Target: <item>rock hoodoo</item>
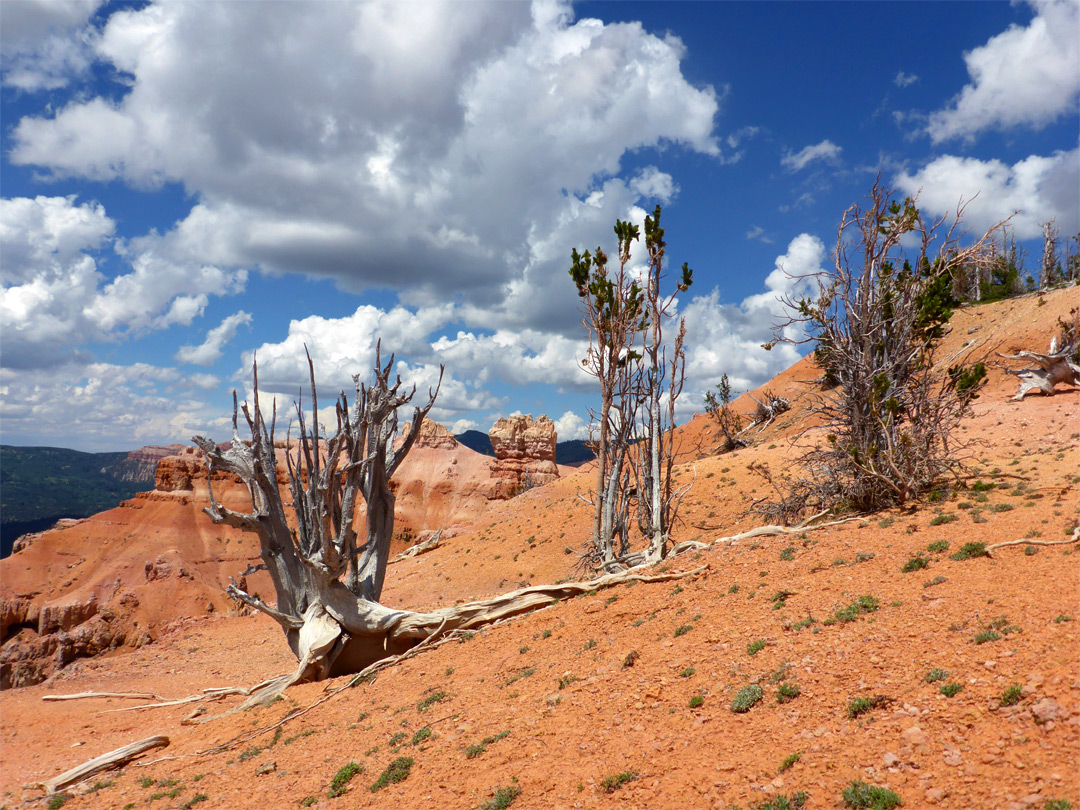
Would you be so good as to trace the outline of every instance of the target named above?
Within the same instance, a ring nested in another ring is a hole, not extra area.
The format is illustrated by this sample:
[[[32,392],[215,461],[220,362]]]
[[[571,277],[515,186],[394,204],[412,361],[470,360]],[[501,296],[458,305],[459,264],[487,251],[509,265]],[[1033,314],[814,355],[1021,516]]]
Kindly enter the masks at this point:
[[[458,446],[458,442],[446,427],[430,419],[424,419],[421,425],[420,432],[415,445],[416,448],[425,447],[439,449],[452,450]],[[406,426],[406,435],[408,427]]]
[[[527,489],[546,484],[558,478],[559,474],[555,459],[556,455],[557,436],[553,422],[546,416],[542,415],[534,420],[531,415],[518,415],[499,419],[488,433],[496,459],[491,464],[492,479],[496,479],[497,497],[512,497]]]

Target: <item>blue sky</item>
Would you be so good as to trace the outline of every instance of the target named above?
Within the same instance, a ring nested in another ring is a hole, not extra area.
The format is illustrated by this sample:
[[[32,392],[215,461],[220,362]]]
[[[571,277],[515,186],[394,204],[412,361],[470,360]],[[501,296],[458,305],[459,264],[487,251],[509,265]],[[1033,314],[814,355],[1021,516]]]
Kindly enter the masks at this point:
[[[826,267],[842,210],[864,197],[877,174],[937,217],[970,198],[966,222],[978,233],[1008,215],[1035,262],[1041,246],[1038,223],[1054,218],[1064,236],[1080,232],[1080,5],[1077,1],[983,2],[343,3],[242,2],[103,4],[98,0],[8,0],[0,8],[3,209],[0,213],[0,441],[101,451],[185,441],[195,432],[226,439],[232,388],[249,397],[251,354],[257,350],[264,396],[291,402],[305,380],[304,343],[312,350],[320,386],[336,391],[373,366],[376,337],[397,354],[401,377],[425,390],[445,363],[447,375],[434,417],[455,429],[487,429],[497,417],[518,411],[551,415],[564,439],[584,436],[594,386],[577,366],[587,347],[568,267],[571,248],[613,248],[611,225],[663,205],[671,268],[690,262],[696,283],[677,303],[688,327],[687,385],[678,413],[685,420],[724,372],[739,390],[760,384],[797,359],[793,348],[761,351],[796,275]]]

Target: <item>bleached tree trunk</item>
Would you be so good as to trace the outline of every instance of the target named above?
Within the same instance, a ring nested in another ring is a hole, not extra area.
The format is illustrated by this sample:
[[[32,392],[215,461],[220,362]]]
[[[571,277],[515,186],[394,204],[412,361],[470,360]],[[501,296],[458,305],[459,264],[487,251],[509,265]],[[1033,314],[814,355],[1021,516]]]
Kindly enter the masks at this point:
[[[1059,383],[1075,386],[1080,386],[1080,326],[1080,314],[1075,314],[1072,324],[1064,324],[1060,335],[1054,337],[1051,341],[1049,353],[1043,354],[1027,351],[1022,351],[1013,355],[999,354],[1003,359],[1033,361],[1038,367],[1016,370],[1006,369],[1004,373],[1018,376],[1020,385],[1018,392],[1012,397],[1012,401],[1020,401],[1029,393],[1037,390],[1050,397],[1055,394],[1055,386]]]

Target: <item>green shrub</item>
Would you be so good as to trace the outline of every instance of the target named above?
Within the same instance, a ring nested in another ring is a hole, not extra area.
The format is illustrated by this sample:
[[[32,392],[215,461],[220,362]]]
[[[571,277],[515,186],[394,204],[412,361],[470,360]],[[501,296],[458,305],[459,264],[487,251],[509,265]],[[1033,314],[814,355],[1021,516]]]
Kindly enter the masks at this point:
[[[747,655],[753,656],[766,647],[766,640],[758,640],[751,643],[747,646]]]
[[[520,787],[516,785],[509,785],[511,786],[497,788],[492,799],[479,805],[477,810],[504,810],[510,806],[520,795],[522,791]]]
[[[181,806],[181,810],[187,810],[202,802],[209,800],[209,796],[204,793],[197,793],[190,799]]]
[[[688,704],[690,708],[700,708],[703,704],[703,696],[699,694],[691,697]]]
[[[844,789],[842,794],[845,805],[853,810],[889,810],[902,805],[902,801],[896,793],[890,790],[854,780]]]
[[[780,794],[770,799],[759,802],[752,805],[753,810],[801,810],[804,806],[809,797],[808,793],[801,791],[790,795],[790,797]]]
[[[930,522],[931,527],[945,524],[956,521],[958,519],[957,515],[950,513],[944,513],[934,517]]]
[[[944,553],[949,547],[949,542],[944,540],[931,542],[927,547],[927,551],[934,553]]]
[[[1002,694],[999,700],[1000,706],[1005,707],[1016,705],[1022,700],[1022,685],[1016,684],[1007,688]]]
[[[902,573],[908,573],[928,568],[929,566],[929,561],[920,555],[916,555],[908,560],[902,567]]]
[[[433,736],[433,733],[429,727],[425,727],[418,730],[414,735],[410,743],[415,746],[427,740]]]
[[[776,697],[778,703],[782,704],[793,700],[801,694],[800,688],[795,684],[788,682],[783,682],[778,687]]]
[[[681,636],[687,633],[694,628],[690,625],[682,625],[674,630],[674,636],[677,637]]]
[[[49,810],[58,810],[71,798],[71,794],[65,793],[60,793],[51,797],[46,805]]]
[[[874,697],[862,697],[856,698],[850,701],[847,708],[847,715],[849,719],[854,719],[886,704],[889,700],[882,696],[876,696]]]
[[[951,698],[960,692],[963,688],[961,684],[955,683],[952,683],[941,686],[940,693],[946,697]]]
[[[448,695],[443,690],[436,690],[435,692],[418,702],[417,709],[420,712],[424,712],[428,710],[428,708],[436,703],[447,699]]]
[[[786,561],[790,561],[794,559],[796,550],[795,546],[789,546],[782,550],[779,555],[780,559]]]
[[[330,788],[328,795],[331,798],[337,797],[345,793],[347,784],[356,776],[364,771],[364,767],[354,761],[350,761],[337,772],[331,781]]]
[[[613,793],[624,785],[638,778],[637,774],[631,771],[627,771],[616,775],[608,776],[602,778],[600,787],[606,793]]]
[[[692,677],[696,672],[695,668],[691,667],[687,667],[679,673],[680,677],[687,678]]]
[[[572,683],[580,680],[579,677],[572,674],[568,674],[558,679],[558,689],[561,690]]]
[[[751,684],[744,687],[739,691],[733,701],[731,709],[734,713],[746,713],[763,698],[763,690],[761,686],[755,684]]]
[[[414,761],[411,757],[398,757],[390,763],[376,781],[370,788],[370,792],[376,792],[390,784],[404,781],[410,774]]]
[[[825,620],[825,625],[830,625],[855,621],[861,613],[867,613],[876,611],[879,607],[879,602],[875,597],[864,595],[848,606],[834,612],[833,616]]]
[[[783,773],[789,769],[800,760],[802,751],[799,751],[787,756],[781,763],[778,769],[778,773]]]
[[[1072,806],[1068,800],[1064,799],[1056,799],[1052,800],[1047,800],[1043,806],[1043,810],[1071,810]]]
[[[950,674],[948,671],[938,668],[930,670],[926,675],[924,680],[928,683],[932,683],[938,681],[946,680]]]
[[[957,561],[961,561],[986,556],[990,556],[986,550],[986,543],[982,542],[970,542],[965,544],[955,553],[950,555],[950,559]]]
[[[496,735],[487,737],[479,743],[475,745],[469,746],[465,749],[466,757],[470,759],[478,757],[485,751],[487,746],[507,737],[510,733],[510,730],[505,730]]]
[[[923,584],[923,588],[927,588],[935,586],[943,583],[948,580],[943,576],[937,576],[932,579],[924,582]]]

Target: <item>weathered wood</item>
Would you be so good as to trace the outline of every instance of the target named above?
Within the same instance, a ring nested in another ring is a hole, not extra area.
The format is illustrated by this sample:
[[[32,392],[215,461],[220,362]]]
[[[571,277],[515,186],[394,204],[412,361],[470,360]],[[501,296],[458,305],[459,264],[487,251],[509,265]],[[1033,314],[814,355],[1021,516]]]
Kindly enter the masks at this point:
[[[59,701],[94,698],[107,699],[105,698],[128,699],[151,700],[165,700],[167,699],[153,693],[129,693],[107,692],[83,692],[60,695],[46,695],[42,697],[42,701]]]
[[[1005,369],[1005,373],[1018,377],[1020,388],[1010,400],[1019,402],[1029,393],[1037,390],[1048,396],[1053,396],[1056,392],[1055,386],[1059,383],[1080,387],[1080,365],[1077,361],[1077,355],[1080,348],[1080,314],[1074,310],[1075,316],[1072,323],[1059,322],[1062,328],[1061,333],[1052,339],[1049,352],[1045,354],[1024,350],[1012,355],[998,353],[998,356],[1008,360],[1032,360],[1038,368]]]
[[[90,760],[51,779],[37,784],[46,790],[48,794],[53,794],[66,787],[84,780],[102,771],[117,768],[148,751],[160,747],[168,746],[171,740],[166,736],[155,736],[132,743]]]
[[[1023,545],[1051,546],[1069,544],[1080,542],[1080,527],[1076,527],[1073,531],[1069,539],[1056,541],[1040,540],[1025,538],[1015,540],[1005,541],[986,546],[986,552],[987,556],[993,556],[993,552],[1004,547]]]

